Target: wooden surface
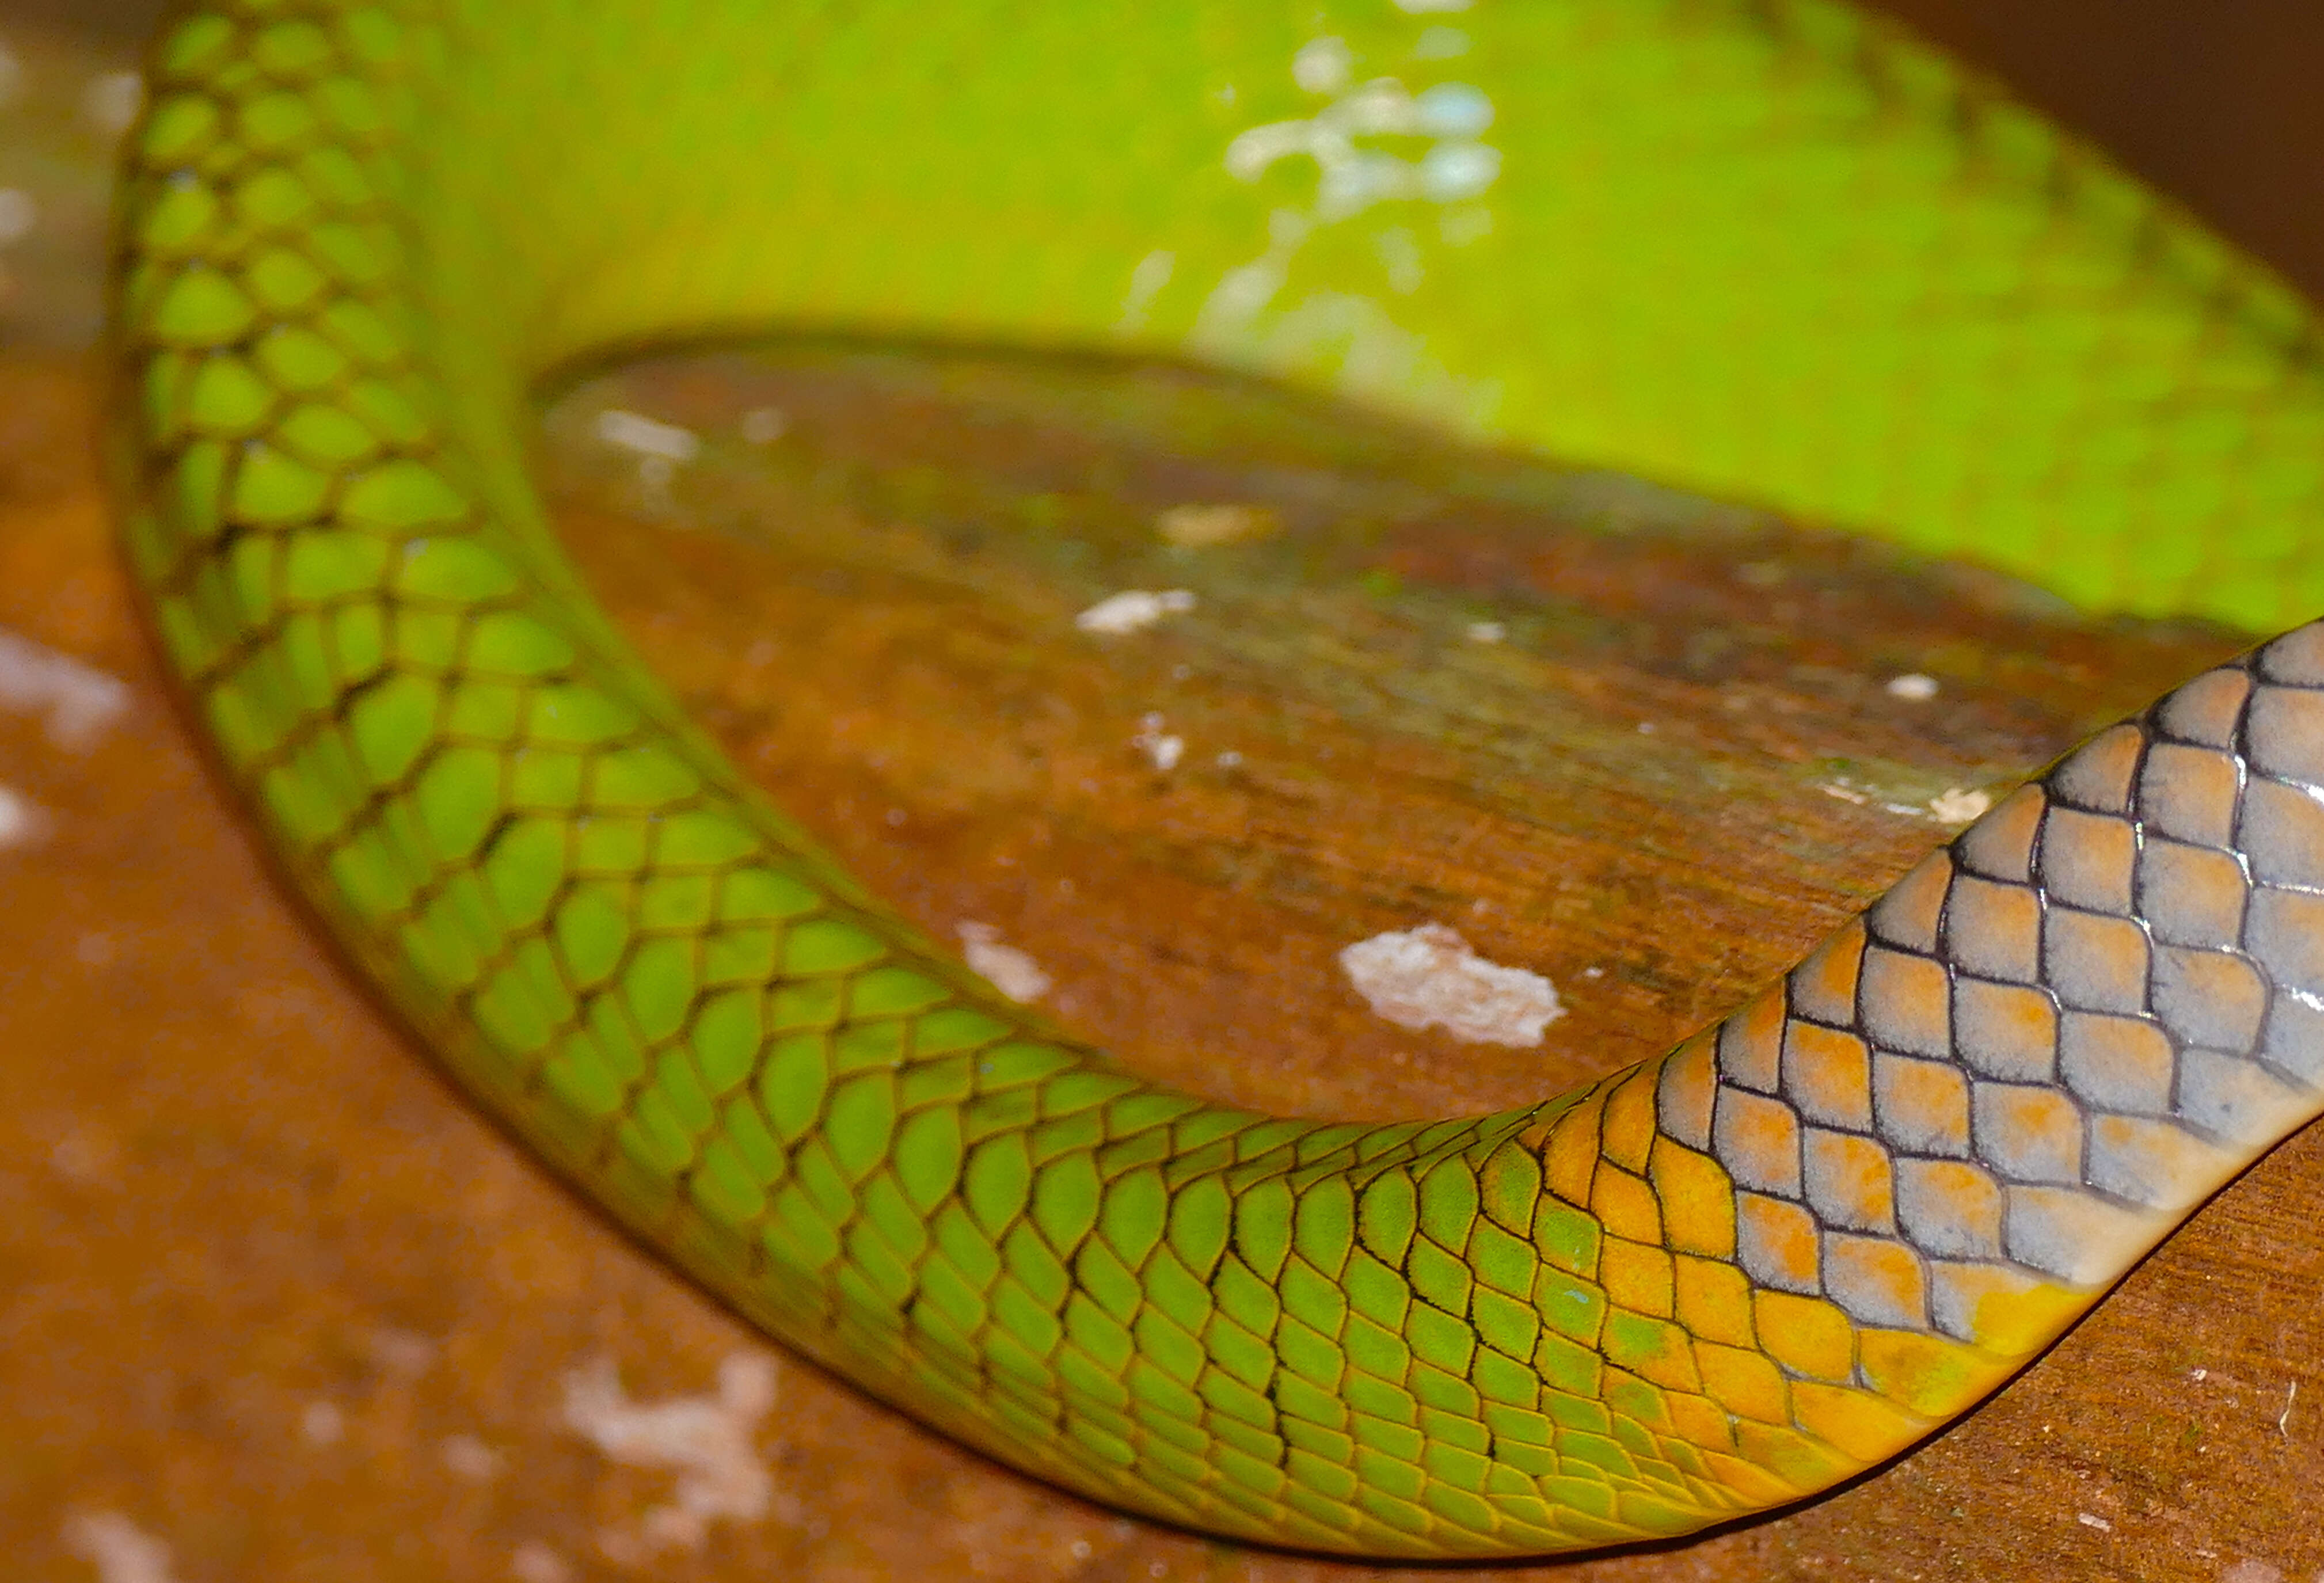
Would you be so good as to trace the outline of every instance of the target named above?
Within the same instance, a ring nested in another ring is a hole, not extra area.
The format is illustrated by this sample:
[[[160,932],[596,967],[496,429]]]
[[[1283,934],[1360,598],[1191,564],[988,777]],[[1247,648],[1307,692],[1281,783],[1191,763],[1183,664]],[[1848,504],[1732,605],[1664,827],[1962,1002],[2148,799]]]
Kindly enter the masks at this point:
[[[567,393],[543,432],[562,528],[624,625],[723,741],[867,879],[937,934],[985,923],[1052,974],[1050,1005],[1140,1067],[1219,1098],[1349,1118],[1487,1109],[1535,1096],[1664,1046],[1763,980],[1946,833],[1927,805],[1950,788],[1996,787],[2236,642],[2222,632],[2088,624],[1978,574],[1921,566],[1636,485],[1469,456],[1181,372],[918,359],[866,348],[798,348],[628,371]],[[1222,1547],[1100,1511],[982,1462],[760,1342],[588,1214],[464,1108],[305,934],[187,744],[124,597],[87,443],[95,397],[83,354],[97,139],[69,125],[70,87],[102,63],[78,44],[41,50],[7,32],[60,114],[0,144],[0,185],[42,182],[47,253],[9,255],[0,363],[0,625],[127,682],[128,708],[89,743],[56,742],[39,711],[0,712],[0,779],[33,814],[0,861],[0,1548],[15,1577],[87,1579],[73,1519],[113,1512],[170,1547],[177,1578],[505,1578],[559,1562],[570,1578],[1313,1579],[1420,1575]],[[2024,1377],[1924,1450],[1823,1501],[1688,1546],[1482,1575],[1626,1578],[2324,1578],[2324,1129],[2309,1128],[2224,1193]],[[642,1555],[641,1514],[672,1497],[669,1473],[615,1466],[563,1422],[567,1376],[608,1357],[641,1398],[706,1392],[734,1352],[775,1358],[778,1401],[752,1440],[776,1492],[763,1518],[715,1524],[704,1547]],[[1346,943],[1433,919],[1554,980],[1570,1009],[1538,1051],[1460,1045],[1374,1018],[1333,962]],[[667,481],[595,437],[607,406],[687,426],[705,450]],[[1102,641],[1074,630],[1073,613],[1122,587],[1194,589],[1197,608],[1140,634]],[[1227,547],[1173,548],[1155,527],[1171,506],[1235,503],[1274,530]],[[740,437],[742,413],[785,415],[770,444]],[[1886,691],[1905,672],[1937,678],[1933,699]]]

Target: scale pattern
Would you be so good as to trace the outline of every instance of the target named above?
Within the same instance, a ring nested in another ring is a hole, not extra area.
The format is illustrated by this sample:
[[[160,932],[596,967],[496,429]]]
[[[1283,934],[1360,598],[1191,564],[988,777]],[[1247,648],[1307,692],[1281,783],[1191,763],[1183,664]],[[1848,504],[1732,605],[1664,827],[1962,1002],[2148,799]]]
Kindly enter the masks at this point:
[[[161,38],[124,179],[115,314],[125,540],[163,644],[214,742],[299,884],[473,1093],[611,1210],[767,1328],[928,1420],[1043,1477],[1171,1520],[1276,1543],[1416,1557],[1545,1552],[1681,1532],[1817,1490],[1907,1445],[2006,1378],[2216,1183],[2319,1108],[2324,1038],[2324,632],[2304,628],[2101,735],[1978,824],[1756,1003],[1671,1054],[1539,1106],[1486,1118],[1368,1127],[1268,1118],[1156,1089],[996,997],[854,887],[690,731],[578,594],[510,481],[507,437],[476,433],[432,335],[410,149],[456,51],[429,5],[237,3],[189,10]]]

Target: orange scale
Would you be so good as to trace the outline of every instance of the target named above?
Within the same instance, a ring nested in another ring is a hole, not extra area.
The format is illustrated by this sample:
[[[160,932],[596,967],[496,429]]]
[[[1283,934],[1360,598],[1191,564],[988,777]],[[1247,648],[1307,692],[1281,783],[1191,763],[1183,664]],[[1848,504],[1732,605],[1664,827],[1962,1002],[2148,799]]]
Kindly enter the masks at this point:
[[[1735,1246],[1736,1207],[1732,1181],[1715,1159],[1662,1137],[1654,1145],[1649,1164],[1649,1176],[1660,1205],[1665,1240],[1675,1251],[1731,1258]]]
[[[1789,1424],[1793,1417],[1789,1385],[1781,1370],[1762,1351],[1699,1340],[1693,1344],[1697,1367],[1705,1392],[1735,1416],[1770,1425]]]
[[[1644,1179],[1609,1163],[1602,1164],[1594,1175],[1589,1206],[1610,1236],[1641,1243],[1660,1245],[1663,1236],[1661,1208],[1652,1188]]]
[[[1793,1389],[1796,1422],[1803,1428],[1859,1463],[1874,1463],[1888,1457],[1927,1432],[1927,1421],[1904,1413],[1879,1396],[1859,1389],[1799,1381]]]
[[[1678,1255],[1674,1260],[1674,1313],[1679,1321],[1699,1338],[1741,1347],[1757,1345],[1752,1327],[1751,1288],[1745,1274],[1729,1262]]]
[[[1753,1294],[1755,1328],[1766,1354],[1797,1374],[1826,1382],[1845,1382],[1853,1376],[1855,1328],[1842,1310],[1826,1300],[1762,1289]]]

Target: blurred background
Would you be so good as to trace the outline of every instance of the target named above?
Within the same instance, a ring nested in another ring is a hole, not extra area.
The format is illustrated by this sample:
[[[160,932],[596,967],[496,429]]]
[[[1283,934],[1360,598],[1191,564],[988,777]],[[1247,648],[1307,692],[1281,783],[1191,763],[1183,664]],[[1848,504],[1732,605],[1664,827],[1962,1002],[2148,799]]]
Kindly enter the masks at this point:
[[[2231,0],[2196,5],[2181,0],[1883,0],[1877,6],[2010,82],[2024,97],[2102,144],[2135,170],[2190,203],[2228,235],[2283,271],[2312,297],[2324,296],[2324,10],[2310,0]]]
[[[2273,263],[2315,295],[2324,295],[2324,6],[2304,0],[1869,0],[1871,9],[1888,13],[2007,80],[2025,97],[2108,148],[2133,169],[2192,204],[2230,236]],[[72,28],[131,40],[143,36],[164,7],[158,0],[0,0],[0,27]]]

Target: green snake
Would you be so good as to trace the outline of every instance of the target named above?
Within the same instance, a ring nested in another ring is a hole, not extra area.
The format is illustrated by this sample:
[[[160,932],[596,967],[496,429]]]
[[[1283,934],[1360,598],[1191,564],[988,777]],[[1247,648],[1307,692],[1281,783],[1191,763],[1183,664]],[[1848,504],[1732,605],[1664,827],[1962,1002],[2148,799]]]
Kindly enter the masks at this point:
[[[1503,1115],[1359,1127],[1231,1110],[1145,1081],[990,989],[850,879],[685,721],[597,611],[549,536],[523,466],[534,382],[603,348],[767,327],[1187,359],[1343,397],[1466,439],[1640,473],[2029,576],[2086,605],[2275,629],[2324,596],[2324,373],[2305,306],[2163,201],[1904,34],[1828,0],[196,0],[161,32],[124,170],[114,263],[112,446],[127,557],[194,714],[294,884],[463,1087],[613,1216],[766,1330],[961,1440],[1094,1499],[1215,1533],[1304,1549],[1419,1558],[1541,1553],[1682,1532],[1812,1493],[1908,1447],[2008,1378],[2220,1183],[2324,1107],[2324,626],[2295,629],[2101,733],[2001,803],[1762,996],[1664,1057]]]

